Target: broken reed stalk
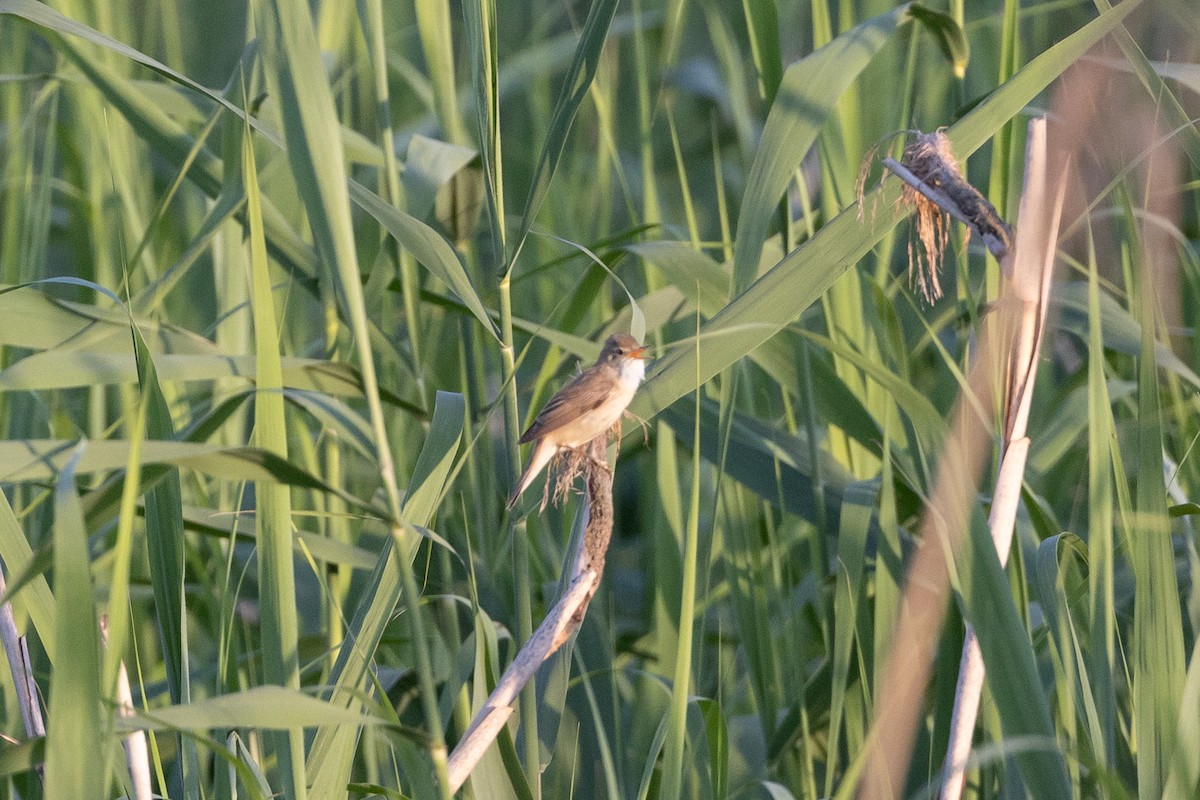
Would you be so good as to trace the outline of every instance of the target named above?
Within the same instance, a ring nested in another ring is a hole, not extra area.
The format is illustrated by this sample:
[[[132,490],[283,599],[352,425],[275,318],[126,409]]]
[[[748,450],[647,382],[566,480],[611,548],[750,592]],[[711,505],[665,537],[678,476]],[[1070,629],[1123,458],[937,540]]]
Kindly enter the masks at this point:
[[[1024,470],[1030,443],[1026,431],[1050,294],[1058,228],[1065,195],[1065,175],[1056,176],[1057,193],[1050,197],[1045,118],[1036,118],[1029,121],[1024,183],[1017,225],[1018,236],[1009,274],[1011,279],[1008,302],[1019,304],[1017,328],[1007,364],[1005,432],[989,521],[990,532],[1002,566],[1006,564],[1011,547]],[[948,746],[942,773],[941,800],[959,800],[962,795],[985,671],[982,654],[972,626],[968,625],[963,647]]]
[[[569,586],[515,658],[451,754],[448,765],[451,793],[457,793],[514,711],[513,703],[544,661],[559,649],[581,625],[588,606],[600,584],[613,527],[612,472],[605,460],[606,434],[588,443],[588,460],[582,470],[586,477],[586,503],[587,523],[576,553]]]
[[[45,736],[45,728],[40,706],[38,688],[34,679],[25,637],[20,635],[16,627],[11,605],[5,602],[0,607],[0,635],[12,675],[24,729],[27,737],[31,738]],[[7,588],[2,569],[0,572],[0,595],[7,594]]]
[[[993,534],[998,550],[1007,555],[1028,442],[1024,434],[1033,384],[1032,377],[1041,338],[1059,215],[1063,196],[1061,188],[1052,210],[1045,204],[1045,120],[1031,120],[1025,190],[1022,201],[1016,249],[1021,255],[1002,259],[1010,296],[995,305],[996,320],[983,328],[968,377],[968,386],[956,403],[930,500],[922,517],[920,542],[907,569],[891,648],[886,656],[883,685],[877,689],[874,721],[867,740],[856,794],[860,800],[900,797],[909,766],[917,725],[925,711],[925,701],[939,634],[950,597],[949,568],[968,530],[971,508],[976,501],[984,462],[992,440],[990,426],[995,384],[992,365],[1005,361],[1022,376],[1011,379],[1005,414],[1006,461],[993,503]],[[960,686],[956,728],[965,739],[968,753],[974,725],[974,710],[967,721],[967,706],[978,707],[978,691]],[[981,684],[983,663],[963,682]],[[1013,348],[1005,333],[1024,331]],[[981,413],[966,398],[972,393],[983,407]],[[1002,535],[1002,516],[1008,520],[1008,534]],[[1014,275],[1013,263],[1020,261],[1020,278]],[[953,761],[961,768],[962,758]]]

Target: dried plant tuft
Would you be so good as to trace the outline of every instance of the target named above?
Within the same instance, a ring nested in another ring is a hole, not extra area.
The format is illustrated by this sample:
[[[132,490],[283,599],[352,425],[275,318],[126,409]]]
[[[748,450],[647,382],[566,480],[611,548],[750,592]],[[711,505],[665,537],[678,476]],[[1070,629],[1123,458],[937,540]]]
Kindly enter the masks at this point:
[[[911,185],[906,184],[899,202],[915,211],[915,229],[924,254],[915,250],[911,242],[908,248],[910,279],[927,302],[935,302],[942,294],[939,277],[949,236],[949,214]],[[904,149],[902,163],[928,186],[938,188],[959,183],[969,186],[959,170],[947,137],[940,130],[930,134],[920,134],[914,137]]]
[[[612,471],[609,465],[603,460],[604,444],[612,434],[616,433],[616,440],[619,448],[621,433],[621,423],[619,419],[602,437],[598,437],[600,443],[594,448],[592,442],[583,447],[559,450],[551,461],[550,469],[554,477],[547,480],[543,492],[543,496],[539,509],[544,510],[546,505],[551,502],[556,506],[563,504],[573,492],[575,479],[582,475],[586,481],[590,481],[594,470]],[[588,451],[593,449],[598,455]]]
[[[988,200],[967,182],[954,155],[949,139],[941,129],[930,134],[914,132],[906,145],[900,162],[885,157],[883,164],[906,183],[898,205],[914,210],[917,239],[921,242],[919,250],[910,242],[908,249],[910,279],[924,298],[931,303],[941,297],[942,291],[939,277],[949,239],[950,216],[965,224],[969,235],[973,232],[980,236],[988,250],[1003,264],[1012,238],[1011,230]],[[877,150],[878,146],[871,148],[860,171],[857,188],[861,212],[867,169]]]

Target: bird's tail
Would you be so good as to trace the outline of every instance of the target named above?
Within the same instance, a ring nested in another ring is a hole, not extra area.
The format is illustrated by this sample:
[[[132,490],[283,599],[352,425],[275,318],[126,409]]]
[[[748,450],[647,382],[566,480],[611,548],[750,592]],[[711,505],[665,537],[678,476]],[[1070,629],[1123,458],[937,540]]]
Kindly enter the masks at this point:
[[[543,439],[538,441],[526,467],[508,500],[507,510],[511,511],[516,505],[520,496],[549,462],[558,448]]]

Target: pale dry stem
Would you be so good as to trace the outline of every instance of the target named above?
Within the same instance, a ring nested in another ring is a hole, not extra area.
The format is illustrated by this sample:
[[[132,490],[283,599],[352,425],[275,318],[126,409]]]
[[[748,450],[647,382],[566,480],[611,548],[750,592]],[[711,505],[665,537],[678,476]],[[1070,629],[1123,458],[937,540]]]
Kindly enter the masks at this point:
[[[568,490],[576,474],[585,474],[587,489],[587,523],[575,557],[567,563],[574,563],[568,588],[515,658],[451,754],[448,763],[451,791],[457,792],[512,715],[514,701],[542,664],[579,630],[590,602],[601,582],[613,526],[612,470],[604,459],[608,433],[591,441],[587,447],[568,451],[563,456],[565,462],[562,474],[571,475],[566,484]]]

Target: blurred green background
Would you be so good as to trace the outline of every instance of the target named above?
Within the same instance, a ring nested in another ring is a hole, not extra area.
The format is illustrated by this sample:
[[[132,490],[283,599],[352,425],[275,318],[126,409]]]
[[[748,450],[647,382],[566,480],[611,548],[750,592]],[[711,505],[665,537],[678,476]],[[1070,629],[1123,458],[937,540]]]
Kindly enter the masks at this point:
[[[1200,205],[1199,18],[1188,0],[901,5],[815,0],[383,3],[0,1],[0,485],[0,559],[48,717],[45,739],[25,734],[11,676],[4,670],[0,789],[6,797],[117,797],[132,791],[113,703],[117,661],[128,665],[140,725],[150,728],[154,791],[166,797],[440,797],[440,767],[494,682],[558,594],[579,503],[532,513],[540,483],[510,520],[503,505],[521,460],[516,435],[610,332],[633,331],[655,356],[616,461],[616,525],[604,582],[577,637],[553,658],[463,792],[477,798],[853,797],[911,547],[973,346],[1003,279],[979,243],[952,229],[937,302],[920,299],[908,275],[912,234],[876,160],[899,149],[898,131],[946,128],[968,177],[1009,221],[1017,218],[1027,117],[1048,110],[1065,125],[1079,171],[1069,188],[1050,331],[1030,424],[1032,449],[1005,596],[966,597],[972,563],[961,563],[904,795],[925,798],[938,783],[967,609],[998,604],[1006,613],[975,620],[981,636],[1019,643],[1011,658],[991,663],[966,797],[1098,797],[1194,797],[1200,789],[1200,671],[1196,460]],[[99,616],[107,614],[108,648],[96,642]]]

